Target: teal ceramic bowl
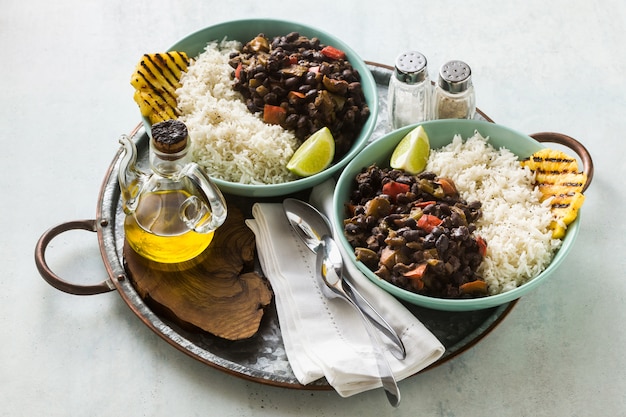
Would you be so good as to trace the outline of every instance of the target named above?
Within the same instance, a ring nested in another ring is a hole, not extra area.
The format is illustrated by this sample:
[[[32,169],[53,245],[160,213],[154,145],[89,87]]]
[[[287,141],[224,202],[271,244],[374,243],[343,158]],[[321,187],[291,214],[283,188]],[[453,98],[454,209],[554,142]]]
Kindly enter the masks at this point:
[[[555,255],[550,265],[539,275],[513,290],[496,295],[470,299],[443,299],[420,295],[397,287],[386,281],[379,278],[361,262],[357,261],[352,248],[343,234],[339,234],[338,241],[346,250],[352,262],[374,283],[396,297],[410,303],[432,309],[448,311],[469,311],[495,307],[517,299],[545,282],[565,259],[572,247],[579,231],[580,213],[578,217],[568,228],[561,247]],[[505,147],[520,157],[526,157],[546,146],[531,137],[500,125],[476,120],[438,120],[422,123],[429,138],[432,149],[440,148],[450,143],[455,134],[461,134],[464,139],[473,136],[476,130],[484,137],[488,136],[491,144],[496,148]],[[383,166],[389,166],[389,159],[398,142],[415,126],[410,126],[392,132],[370,144],[348,164],[338,180],[334,197],[334,227],[343,231],[343,221],[346,217],[344,208],[353,188],[353,180],[360,171],[373,163]],[[584,147],[571,138],[567,137],[585,151]],[[588,185],[591,178],[588,172]]]
[[[292,22],[267,19],[251,19],[225,22],[205,28],[189,35],[173,45],[169,50],[184,51],[192,58],[204,51],[206,44],[211,41],[220,41],[224,39],[235,40],[245,43],[261,33],[269,37],[284,35],[294,31],[310,38],[317,37],[324,44],[331,45],[344,51],[352,65],[360,74],[363,91],[370,110],[370,116],[355,141],[352,147],[342,159],[325,170],[315,175],[280,184],[256,185],[235,183],[217,179],[213,179],[222,192],[249,197],[267,197],[287,195],[312,187],[322,182],[337,173],[356,155],[365,147],[375,127],[379,105],[375,80],[361,57],[347,44],[333,35],[306,25]],[[149,132],[149,122],[144,118],[144,125]]]

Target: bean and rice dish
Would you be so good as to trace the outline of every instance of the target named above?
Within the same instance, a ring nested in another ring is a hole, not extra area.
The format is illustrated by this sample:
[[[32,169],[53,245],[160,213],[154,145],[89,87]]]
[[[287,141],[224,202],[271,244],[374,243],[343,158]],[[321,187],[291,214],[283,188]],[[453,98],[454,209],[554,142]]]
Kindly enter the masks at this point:
[[[270,39],[261,34],[245,44],[232,40],[209,42],[202,53],[195,58],[181,77],[181,87],[177,89],[177,104],[181,114],[180,118],[188,127],[193,158],[212,177],[231,182],[246,184],[278,184],[298,179],[286,167],[292,155],[304,140],[319,128],[326,126],[330,129],[335,140],[335,157],[340,158],[349,150],[369,116],[369,109],[362,90],[358,72],[341,53],[335,57],[322,53],[328,47],[315,38],[310,39],[295,33]],[[272,118],[268,109],[277,114],[282,117]]]
[[[355,249],[355,255],[382,279],[412,292],[442,298],[464,298],[497,294],[516,288],[534,277],[546,268],[562,241],[553,238],[549,225],[552,218],[549,204],[540,202],[540,193],[533,184],[533,173],[521,166],[517,157],[506,149],[496,149],[478,133],[465,140],[457,134],[449,145],[431,152],[425,172],[415,176],[380,167],[367,167],[355,179],[353,193],[347,207],[344,233]],[[392,181],[410,186],[408,192],[405,187],[384,186]],[[435,216],[428,221],[419,219],[428,215]]]

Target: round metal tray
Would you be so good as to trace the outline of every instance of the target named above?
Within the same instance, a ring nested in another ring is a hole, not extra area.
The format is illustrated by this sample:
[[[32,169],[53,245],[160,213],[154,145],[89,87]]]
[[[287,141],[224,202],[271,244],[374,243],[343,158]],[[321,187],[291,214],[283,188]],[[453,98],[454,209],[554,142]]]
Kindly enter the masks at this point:
[[[121,149],[115,156],[103,181],[97,208],[96,219],[72,221],[55,226],[44,233],[37,244],[35,257],[37,266],[43,278],[59,290],[73,294],[90,295],[116,290],[128,306],[142,322],[173,347],[207,365],[233,375],[264,384],[299,389],[333,389],[323,378],[305,386],[299,383],[291,370],[284,348],[274,303],[268,307],[257,334],[252,338],[240,341],[228,341],[206,333],[187,331],[152,311],[136,291],[124,267],[123,251],[124,235],[123,227],[124,215],[121,208],[120,191],[117,178]],[[515,305],[516,301],[495,308],[469,312],[450,312],[430,310],[407,304],[407,308],[446,346],[446,353],[435,363],[421,372],[428,370],[449,360],[465,351],[481,340],[503,320]],[[45,248],[55,236],[72,229],[81,229],[97,232],[100,250],[109,278],[101,283],[87,286],[79,285],[65,281],[53,273],[45,262]],[[381,109],[372,141],[389,131],[386,110],[387,85],[391,74],[391,67],[373,63],[367,63],[378,84]],[[148,136],[141,124],[130,133],[138,148],[138,166],[147,166],[148,154]],[[476,118],[491,121],[479,109]]]

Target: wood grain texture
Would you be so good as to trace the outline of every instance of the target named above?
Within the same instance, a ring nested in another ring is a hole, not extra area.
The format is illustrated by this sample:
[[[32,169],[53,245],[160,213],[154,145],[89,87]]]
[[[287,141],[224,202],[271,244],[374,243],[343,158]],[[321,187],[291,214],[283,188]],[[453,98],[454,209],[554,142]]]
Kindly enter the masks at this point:
[[[250,338],[257,332],[266,307],[271,303],[272,292],[268,282],[253,270],[255,251],[255,240],[254,235],[244,222],[244,218],[240,210],[231,206],[226,222],[216,231],[211,245],[197,259],[177,264],[164,264],[148,260],[140,256],[125,242],[124,253],[127,271],[141,297],[158,314],[164,315],[186,329],[204,331],[228,340],[238,340]]]

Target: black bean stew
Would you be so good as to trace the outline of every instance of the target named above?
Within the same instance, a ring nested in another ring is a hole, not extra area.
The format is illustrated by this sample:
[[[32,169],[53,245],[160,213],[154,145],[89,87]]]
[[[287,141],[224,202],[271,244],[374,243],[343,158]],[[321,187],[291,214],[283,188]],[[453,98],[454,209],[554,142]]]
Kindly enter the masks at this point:
[[[487,295],[487,285],[476,272],[486,252],[486,242],[474,233],[476,229],[475,222],[482,215],[480,202],[467,202],[460,198],[453,182],[449,179],[436,177],[434,173],[426,172],[416,175],[410,175],[400,170],[379,167],[372,165],[357,175],[350,200],[346,206],[347,218],[344,222],[344,233],[359,259],[379,277],[398,287],[423,295],[442,298],[469,298]]]
[[[362,90],[360,75],[347,59],[343,51],[322,44],[319,39],[302,36],[295,31],[285,36],[280,36],[269,39],[262,33],[243,46],[242,51],[231,54],[230,61],[235,81],[234,88],[244,96],[249,111],[253,113],[261,112],[266,123],[279,124],[285,129],[293,131],[298,139],[302,141],[324,126],[329,128],[335,140],[335,160],[340,159],[351,147],[371,113]]]

